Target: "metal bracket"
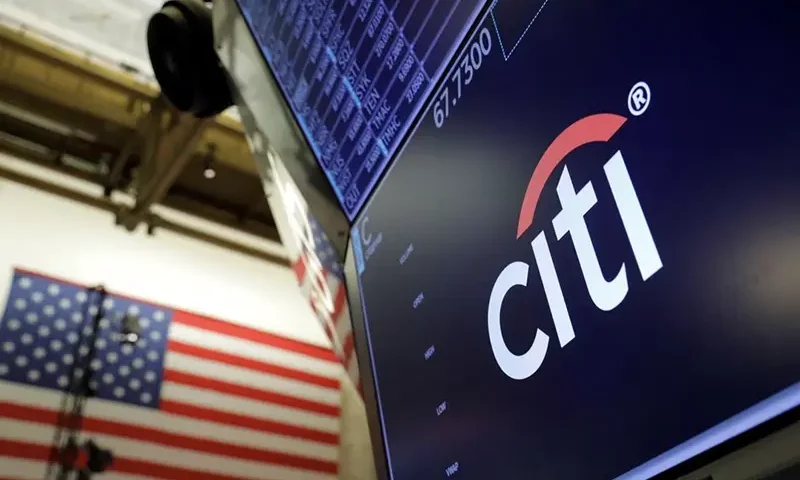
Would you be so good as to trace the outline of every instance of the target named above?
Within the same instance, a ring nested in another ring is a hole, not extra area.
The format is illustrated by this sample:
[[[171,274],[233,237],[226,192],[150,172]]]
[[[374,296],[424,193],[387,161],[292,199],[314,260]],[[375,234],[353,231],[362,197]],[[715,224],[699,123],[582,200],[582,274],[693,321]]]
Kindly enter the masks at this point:
[[[181,114],[168,105],[160,96],[148,113],[141,118],[137,126],[139,132],[138,139],[129,139],[114,164],[109,185],[113,189],[113,183],[118,181],[138,143],[143,140],[141,152],[141,163],[137,171],[136,186],[136,204],[131,208],[125,208],[118,213],[117,222],[131,232],[147,218],[150,208],[162,200],[195,152],[204,132],[214,119],[199,119],[187,114]]]

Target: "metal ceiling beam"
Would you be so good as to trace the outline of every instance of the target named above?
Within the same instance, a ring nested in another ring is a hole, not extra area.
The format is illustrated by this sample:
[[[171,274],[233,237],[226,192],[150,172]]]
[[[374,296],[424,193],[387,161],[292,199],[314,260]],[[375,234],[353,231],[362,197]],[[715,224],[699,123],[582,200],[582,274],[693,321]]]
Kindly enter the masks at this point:
[[[161,117],[168,113],[168,106],[163,96],[160,95],[151,105],[150,110],[147,115],[142,115],[138,120],[135,133],[128,136],[121,150],[112,163],[112,168],[106,181],[106,196],[110,195],[112,191],[118,188],[124,172],[126,168],[131,161],[134,154],[138,154],[143,144],[148,148],[152,148],[158,140],[161,132]],[[153,151],[145,151],[144,155],[149,158],[153,155]],[[151,143],[146,143],[149,138]]]
[[[99,173],[99,169],[105,156],[114,149],[110,146],[90,141],[74,134],[70,131],[64,132],[57,132],[45,126],[37,124],[4,111],[0,104],[0,132],[41,145],[48,148],[54,152],[53,161],[58,162],[58,154],[64,154],[76,156],[94,164]]]
[[[193,155],[207,127],[212,123],[214,119],[199,119],[187,114],[182,114],[171,108],[165,108],[161,101],[156,101],[157,107],[150,110],[143,118],[139,125],[144,143],[141,156],[141,164],[137,170],[136,189],[136,203],[130,210],[122,211],[118,216],[118,222],[131,232],[148,216],[151,207],[164,199],[170,187],[175,181]],[[120,157],[114,168],[123,168],[129,158]],[[132,146],[127,153],[134,151]]]
[[[46,118],[61,125],[66,125],[76,130],[90,134],[109,144],[118,144],[129,135],[132,130],[126,127],[115,125],[95,117],[34,96],[27,92],[3,83],[4,81],[0,78],[0,102],[22,111],[29,112]]]
[[[96,144],[88,145],[70,141],[65,137],[43,128],[28,124],[17,118],[0,112],[0,150],[37,165],[60,173],[76,177],[94,184],[105,185],[105,175],[95,170],[99,167],[93,159],[99,158],[107,152]],[[161,204],[179,211],[198,216],[219,224],[280,243],[281,239],[268,212],[252,214],[243,220],[234,205],[213,197],[207,197],[200,193],[174,184],[169,190],[168,195]],[[95,168],[78,169],[68,160],[71,158],[78,161],[84,161],[86,166]],[[120,207],[115,207],[115,215],[121,212]],[[148,216],[146,221],[149,225],[152,217]]]
[[[0,25],[0,94],[19,92],[28,97],[89,119],[95,119],[108,125],[112,130],[119,129],[135,130],[142,116],[148,113],[159,92],[155,84],[139,80],[121,71],[115,70],[86,56],[82,56],[47,41],[27,31]],[[254,175],[258,174],[240,122],[226,115],[219,115],[209,126],[196,144],[196,152],[204,152],[208,145],[216,145],[218,161],[238,170]]]
[[[200,241],[212,244],[224,249],[234,251],[271,263],[289,267],[289,262],[285,257],[277,255],[234,241],[213,235],[198,229],[165,219],[149,212],[146,219],[147,224],[155,229],[162,229]],[[48,193],[93,207],[116,215],[121,207],[105,197],[97,197],[73,190],[58,184],[22,174],[0,166],[0,177]],[[0,150],[21,158],[28,158],[35,163],[40,164],[47,163],[46,153],[36,149],[0,142]]]
[[[160,222],[149,210],[156,203],[181,203],[177,208],[197,213],[207,207],[181,198],[166,197],[176,179],[187,163],[204,156],[211,146],[215,148],[214,163],[259,178],[240,121],[224,114],[206,122],[180,116],[161,96],[157,86],[87,56],[65,49],[26,30],[0,25],[0,107],[4,105],[0,121],[6,133],[0,139],[0,148],[45,166],[70,173],[105,186],[107,195],[116,189],[132,186],[137,199],[132,209],[114,205],[113,210],[118,222],[131,230],[141,223],[152,225]],[[279,241],[275,228],[260,224],[253,219],[237,221],[234,214],[208,207],[223,224]],[[57,161],[62,158],[86,160],[86,171],[75,170],[70,162],[69,169]],[[97,163],[98,173],[88,171]]]
[[[185,115],[181,115],[161,100],[157,100],[153,109],[140,120],[141,136],[131,134],[110,175],[119,178],[132,155],[140,153],[134,144],[143,143],[142,165],[138,168],[136,202],[132,209],[119,212],[118,222],[132,232],[146,218],[151,206],[162,201],[170,187],[194,153],[194,149],[208,122]],[[79,158],[89,160],[94,168],[93,181],[106,184],[107,175],[101,175],[101,157],[113,150],[74,136],[68,128],[60,132],[30,123],[38,117],[22,112],[30,117],[28,121],[0,111],[0,132],[46,147],[52,151],[52,162],[56,165],[65,159],[64,155],[74,155]],[[106,196],[110,195],[112,189],[107,185]]]

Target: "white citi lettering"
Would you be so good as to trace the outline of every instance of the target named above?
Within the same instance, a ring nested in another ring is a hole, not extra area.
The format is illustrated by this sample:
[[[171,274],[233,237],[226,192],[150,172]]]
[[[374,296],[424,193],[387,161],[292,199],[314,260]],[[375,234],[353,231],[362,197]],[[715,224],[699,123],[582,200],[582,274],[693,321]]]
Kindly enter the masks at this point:
[[[518,261],[510,264],[503,270],[495,283],[489,300],[488,319],[489,339],[497,362],[503,372],[512,379],[521,380],[529,377],[535,373],[543,363],[548,348],[549,336],[537,328],[533,343],[527,352],[521,355],[516,355],[508,349],[502,334],[500,314],[503,300],[510,289],[515,286],[526,286],[529,268],[527,264]]]
[[[584,217],[597,202],[596,195],[590,181],[576,194],[568,169],[565,165],[557,187],[558,196],[562,206],[562,211],[557,214],[553,220],[553,224],[558,240],[569,232],[585,282],[591,298],[597,307],[605,311],[610,311],[621,303],[628,291],[628,287],[624,262],[613,280],[606,281],[602,272]]]
[[[662,262],[634,187],[620,151],[617,151],[611,159],[605,164],[604,169],[610,186],[635,258],[643,280],[647,280],[663,266]]]
[[[547,301],[554,322],[561,347],[563,347],[574,339],[575,335],[562,290],[545,236],[543,231],[533,240],[531,244]]]
[[[606,280],[584,218],[598,201],[591,181],[576,192],[568,169],[564,166],[556,190],[562,209],[551,221],[558,240],[569,234],[590,298],[600,310],[609,311],[619,306],[629,292],[628,279],[624,261],[612,280]],[[540,329],[536,330],[531,348],[522,355],[512,354],[503,338],[501,324],[502,304],[508,292],[515,286],[526,287],[530,265],[516,260],[505,267],[498,277],[490,294],[487,316],[490,343],[498,366],[509,377],[516,380],[526,379],[538,371],[545,359],[550,337]],[[662,268],[663,264],[621,152],[617,151],[603,167],[643,282],[647,280]],[[562,349],[576,337],[563,292],[544,232],[540,232],[531,243],[534,258],[559,342]]]

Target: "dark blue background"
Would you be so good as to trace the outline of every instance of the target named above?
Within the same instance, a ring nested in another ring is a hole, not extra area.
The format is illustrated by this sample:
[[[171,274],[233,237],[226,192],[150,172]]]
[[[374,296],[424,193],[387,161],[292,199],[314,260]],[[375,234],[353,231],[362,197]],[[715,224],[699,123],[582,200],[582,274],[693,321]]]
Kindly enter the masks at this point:
[[[484,21],[493,34],[494,48],[441,129],[435,127],[430,110],[358,221],[371,235],[383,238],[367,261],[361,285],[394,479],[446,478],[445,469],[458,460],[457,479],[517,479],[610,480],[800,380],[800,16],[797,2],[627,1],[550,0],[507,63],[499,49],[490,17]],[[515,238],[520,205],[535,164],[551,141],[575,120],[604,111],[630,118],[609,143],[587,145],[566,159],[576,190],[591,180],[599,200],[585,217],[605,276],[610,279],[624,261],[630,290],[621,305],[609,313],[600,311],[590,300],[569,236],[557,241],[550,221],[561,208],[554,189],[562,168],[558,168],[544,189],[533,225],[519,241]],[[528,288],[512,288],[503,305],[503,334],[514,352],[526,352],[538,327],[550,336],[549,352],[539,372],[520,382],[506,377],[495,363],[488,339],[486,314],[490,291],[501,270],[514,260],[531,264]],[[648,282],[641,279],[602,167],[617,150],[622,152],[664,265]],[[531,239],[544,229],[577,337],[560,349],[530,248]],[[519,31],[519,17],[531,18],[527,1],[500,0],[497,18],[500,30]],[[628,114],[627,93],[637,81],[646,81],[652,89],[652,103],[641,117]],[[398,260],[412,242],[415,249],[403,266]],[[438,418],[435,407],[446,399],[449,409]],[[427,362],[423,353],[434,343],[437,353]],[[411,304],[421,291],[425,301],[415,310]]]

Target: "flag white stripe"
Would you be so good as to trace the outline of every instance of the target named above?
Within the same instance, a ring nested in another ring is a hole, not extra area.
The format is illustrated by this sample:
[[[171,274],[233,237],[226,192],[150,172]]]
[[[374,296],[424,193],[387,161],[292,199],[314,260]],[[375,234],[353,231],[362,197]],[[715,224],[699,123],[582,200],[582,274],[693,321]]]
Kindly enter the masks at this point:
[[[353,381],[356,385],[359,381],[359,371],[357,357],[354,352],[350,360],[350,363],[348,367],[347,374],[351,381]]]
[[[38,461],[7,457],[3,457],[3,452],[0,452],[0,476],[17,480],[41,480],[44,476],[47,469],[47,465],[46,461]],[[122,474],[114,471],[102,473],[102,480],[152,480],[151,477],[145,477],[136,475]]]
[[[128,423],[132,417],[132,409],[136,409],[135,424],[141,426],[172,433],[211,439],[229,444],[262,449],[308,457],[321,460],[334,461],[338,460],[338,447],[281,435],[263,433],[252,430],[164,413],[159,411],[129,406],[116,402],[93,399],[86,404],[85,417]],[[60,407],[61,396],[60,392],[8,383],[4,383],[0,389],[0,401],[58,411]],[[4,434],[0,430],[0,438]]]
[[[338,317],[329,319],[335,326],[334,334],[336,335],[338,343],[342,346],[352,330],[352,322],[346,301]],[[311,294],[314,278],[306,271],[298,284],[305,297],[309,300],[309,304],[314,303],[311,299]],[[345,288],[343,283],[333,274],[327,272],[326,279],[329,290],[335,299],[337,293],[340,288]],[[330,315],[322,309],[317,308],[315,314],[319,322],[322,324],[323,328],[327,329],[327,319]],[[341,358],[340,352],[335,353]]]
[[[170,328],[170,338],[181,342],[224,353],[236,355],[271,364],[286,367],[321,376],[332,378],[338,377],[340,366],[335,362],[319,359],[299,353],[270,347],[254,342],[183,324],[173,321]]]
[[[351,331],[351,321],[349,311],[346,306],[340,314],[338,318],[332,320],[336,323],[336,332],[341,342],[344,343],[344,341]]]
[[[3,457],[4,453],[0,450],[0,476],[17,480],[40,480],[45,476],[47,465],[44,461],[36,461],[20,459],[8,457]]]
[[[326,388],[300,381],[256,371],[228,364],[175,352],[169,352],[165,359],[165,368],[208,378],[241,385],[264,389],[330,405],[340,405],[339,390]]]
[[[339,418],[322,415],[300,410],[257,401],[231,395],[169,382],[163,382],[161,398],[167,400],[174,400],[184,403],[255,418],[271,420],[288,425],[299,426],[330,433],[339,433]]]
[[[100,445],[111,450],[121,457],[145,461],[163,465],[224,475],[232,474],[238,477],[257,479],[272,478],[283,480],[331,480],[336,478],[335,474],[328,474],[270,464],[244,460],[171,447],[142,441],[132,440],[117,436],[91,433],[79,435],[79,443],[83,443],[86,439],[91,438]],[[6,439],[32,443],[48,447],[53,439],[54,426],[0,418],[0,431]]]

